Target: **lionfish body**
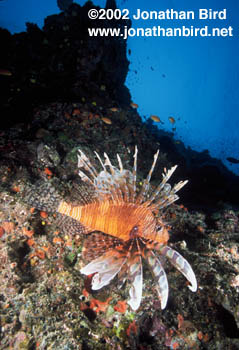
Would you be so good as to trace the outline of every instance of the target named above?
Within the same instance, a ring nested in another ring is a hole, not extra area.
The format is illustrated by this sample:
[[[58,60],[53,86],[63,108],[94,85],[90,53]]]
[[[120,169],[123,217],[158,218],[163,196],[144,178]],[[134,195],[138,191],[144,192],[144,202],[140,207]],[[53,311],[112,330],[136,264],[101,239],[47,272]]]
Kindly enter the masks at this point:
[[[164,171],[162,181],[152,194],[149,182],[158,157],[158,151],[154,156],[154,160],[151,168],[138,194],[136,186],[137,160],[137,148],[135,148],[133,172],[124,169],[120,158],[117,154],[119,168],[112,165],[107,155],[104,153],[105,161],[101,159],[99,155],[95,152],[102,166],[102,171],[98,172],[84,153],[79,149],[78,161],[79,173],[82,180],[95,188],[95,197],[93,201],[77,206],[73,206],[63,201],[58,205],[57,211],[80,222],[84,227],[85,233],[92,233],[86,239],[83,248],[83,257],[94,257],[91,262],[80,270],[85,275],[94,274],[92,281],[92,289],[97,290],[109,284],[112,279],[117,275],[123,283],[127,279],[131,283],[129,305],[136,311],[140,305],[142,294],[143,278],[142,259],[146,260],[156,281],[156,288],[161,304],[161,309],[165,308],[168,297],[168,284],[166,275],[160,260],[155,251],[168,258],[171,263],[187,278],[191,285],[189,287],[192,291],[196,291],[197,283],[193,270],[187,261],[177,252],[166,245],[169,238],[167,227],[156,215],[159,209],[163,209],[178,199],[176,192],[184,186],[187,181],[180,182],[172,188],[167,182],[177,166]],[[103,234],[91,232],[95,231],[99,231]]]

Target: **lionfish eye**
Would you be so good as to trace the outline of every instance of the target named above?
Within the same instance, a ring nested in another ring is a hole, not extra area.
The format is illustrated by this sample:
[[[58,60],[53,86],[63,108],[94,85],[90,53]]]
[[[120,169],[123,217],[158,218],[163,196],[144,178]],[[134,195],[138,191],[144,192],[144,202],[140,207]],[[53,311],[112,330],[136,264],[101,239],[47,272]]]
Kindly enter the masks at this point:
[[[130,238],[132,239],[138,236],[138,226],[135,226],[131,229],[130,234]]]

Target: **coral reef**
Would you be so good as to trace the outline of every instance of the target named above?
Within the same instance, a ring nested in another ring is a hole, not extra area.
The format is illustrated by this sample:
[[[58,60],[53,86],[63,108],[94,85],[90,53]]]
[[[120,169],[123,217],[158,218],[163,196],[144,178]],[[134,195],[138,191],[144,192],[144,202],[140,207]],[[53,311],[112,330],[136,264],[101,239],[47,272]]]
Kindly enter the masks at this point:
[[[183,277],[165,261],[164,266],[168,276],[170,288],[168,307],[162,311],[149,270],[144,266],[144,279],[145,283],[141,306],[137,312],[132,312],[125,302],[129,291],[124,288],[119,290],[116,283],[99,291],[91,291],[91,277],[84,278],[79,271],[84,265],[81,254],[83,241],[81,236],[66,229],[62,230],[57,217],[51,214],[31,208],[23,201],[26,189],[39,181],[48,181],[73,202],[79,194],[79,179],[76,171],[77,150],[80,146],[89,154],[95,149],[100,153],[106,151],[111,155],[119,153],[125,164],[130,164],[134,150],[133,142],[137,139],[140,148],[146,152],[139,152],[139,181],[144,177],[157,144],[145,147],[150,136],[137,115],[130,107],[114,113],[107,109],[107,116],[112,120],[112,124],[107,124],[101,119],[106,113],[106,109],[94,106],[91,100],[79,103],[54,103],[36,108],[31,126],[27,129],[20,126],[2,131],[1,138],[5,148],[0,161],[1,192],[0,203],[1,315],[1,349],[128,349],[224,349],[236,349],[239,345],[238,337],[239,313],[238,307],[239,273],[238,229],[238,212],[226,208],[212,214],[206,211],[192,211],[180,204],[175,204],[164,212],[166,222],[173,227],[172,244],[192,265],[198,280],[199,292],[189,294]],[[165,164],[173,165],[162,152],[156,171],[161,173]],[[129,135],[121,125],[125,125],[136,134],[129,143]],[[83,197],[86,189],[81,189]]]
[[[65,11],[68,10],[69,6],[73,3],[73,0],[57,0],[57,4],[58,6],[61,11]]]

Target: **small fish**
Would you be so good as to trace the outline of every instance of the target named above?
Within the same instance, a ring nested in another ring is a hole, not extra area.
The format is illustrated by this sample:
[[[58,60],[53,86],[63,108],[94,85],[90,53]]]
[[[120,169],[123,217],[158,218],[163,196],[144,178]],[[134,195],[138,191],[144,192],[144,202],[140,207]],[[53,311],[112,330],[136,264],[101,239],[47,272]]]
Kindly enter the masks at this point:
[[[104,123],[108,124],[112,124],[112,123],[111,119],[110,119],[106,117],[102,117],[101,119]]]
[[[239,159],[233,158],[234,157],[230,157],[226,158],[228,161],[234,164],[239,164]]]
[[[81,113],[81,111],[77,108],[75,108],[72,113],[72,116],[80,115]]]
[[[170,123],[174,124],[175,123],[175,119],[172,117],[167,118],[169,119]]]
[[[116,107],[112,107],[111,109],[110,107],[110,111],[115,112],[119,111],[120,110]]]
[[[163,123],[159,117],[155,115],[151,115],[150,118],[155,122],[159,122],[163,124]]]
[[[130,106],[135,109],[137,109],[138,108],[138,104],[131,102]]]
[[[0,75],[5,76],[12,76],[12,72],[6,69],[0,69]]]

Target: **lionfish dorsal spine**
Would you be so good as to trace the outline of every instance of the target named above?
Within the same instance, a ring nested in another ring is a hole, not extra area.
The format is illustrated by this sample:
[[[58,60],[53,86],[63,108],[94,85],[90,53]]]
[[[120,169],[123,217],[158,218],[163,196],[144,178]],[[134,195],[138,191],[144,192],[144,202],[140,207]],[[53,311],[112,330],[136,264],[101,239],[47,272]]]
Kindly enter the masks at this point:
[[[181,181],[174,185],[173,189],[172,190],[173,193],[175,194],[177,192],[188,183],[188,180],[184,180],[186,181]]]
[[[133,158],[134,158],[133,171],[133,175],[132,192],[132,202],[135,202],[136,190],[137,173],[137,156],[138,150],[137,146],[135,146],[135,150]]]
[[[117,158],[119,166],[119,169],[121,173],[122,173],[124,169],[123,170],[123,165],[120,157],[118,153],[117,156]]]
[[[102,160],[98,153],[96,151],[93,153],[95,153],[104,171],[106,171],[105,165]]]
[[[162,174],[163,179],[154,192],[151,196],[149,200],[152,203],[159,195],[164,188],[167,183],[167,182],[172,175],[175,170],[176,170],[177,166],[177,164],[170,169],[167,172],[165,168],[165,173]]]
[[[135,201],[132,199],[134,198],[133,189],[132,185],[129,183],[127,183],[127,177],[123,175],[131,172],[124,169],[123,166],[120,156],[117,153],[117,158],[119,166],[119,171],[121,178],[122,176],[122,181],[121,181],[119,186],[121,191],[122,197],[125,202],[131,202]]]
[[[135,176],[135,181],[134,176],[131,171],[124,169],[122,162],[118,154],[117,156],[119,165],[119,168],[112,165],[111,161],[106,153],[104,153],[104,162],[96,151],[95,153],[103,169],[101,172],[97,172],[89,160],[81,150],[79,150],[78,161],[78,166],[83,168],[83,171],[79,170],[79,174],[82,180],[83,181],[89,183],[94,186],[95,190],[97,196],[99,201],[109,199],[116,202],[126,202],[130,203],[134,202],[136,187],[136,173]],[[84,173],[84,169],[89,175]]]
[[[90,185],[94,185],[93,181],[83,172],[80,170],[78,170],[78,174],[83,182],[88,183]]]
[[[93,178],[97,177],[97,172],[95,168],[93,166],[91,162],[87,156],[79,149],[78,152],[79,152],[78,157],[78,168],[84,168]]]
[[[173,188],[167,182],[177,168],[177,164],[168,170],[164,169],[164,173],[162,175],[163,179],[156,189],[151,195],[150,198],[146,198],[149,191],[151,177],[155,167],[159,153],[159,149],[154,155],[154,160],[147,176],[144,181],[140,191],[136,196],[137,159],[137,154],[138,150],[135,146],[134,159],[134,163],[132,172],[124,169],[120,156],[117,154],[119,169],[117,167],[113,166],[107,154],[104,153],[105,160],[104,162],[96,151],[94,151],[103,169],[101,172],[97,172],[86,155],[79,149],[78,162],[78,166],[81,167],[89,173],[88,177],[83,171],[79,170],[79,174],[82,180],[94,186],[98,200],[110,199],[116,202],[128,202],[139,204],[144,203],[145,206],[157,209],[163,209],[171,204],[179,198],[176,194],[188,181],[180,181],[179,183],[175,184]],[[110,172],[106,170],[108,165]]]
[[[108,157],[107,153],[104,153],[105,161],[104,165],[107,166],[109,166],[111,173],[114,177],[115,174],[115,170],[113,166],[110,161],[109,157]]]
[[[169,192],[169,190],[171,186],[170,185],[166,183],[163,190],[160,193],[158,200],[155,201],[155,207],[159,209],[162,209],[170,205],[174,202],[179,199],[179,196],[175,193],[177,192],[189,181],[187,180],[183,181],[181,181],[175,185],[174,186]],[[169,186],[166,192],[165,190],[166,186]]]
[[[147,176],[144,181],[140,192],[137,197],[136,202],[137,203],[142,203],[145,199],[149,189],[150,180],[154,169],[156,164],[159,152],[159,149],[154,155],[154,159],[150,170]]]

